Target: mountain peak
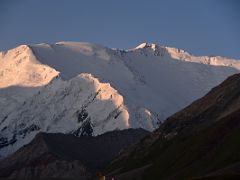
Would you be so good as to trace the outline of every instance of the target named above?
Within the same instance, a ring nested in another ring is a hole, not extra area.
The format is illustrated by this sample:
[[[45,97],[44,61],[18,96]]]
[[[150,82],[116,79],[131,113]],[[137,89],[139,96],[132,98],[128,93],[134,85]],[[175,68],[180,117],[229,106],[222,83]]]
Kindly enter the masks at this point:
[[[135,48],[133,49],[143,49],[150,48],[154,50],[156,50],[158,47],[158,45],[154,43],[149,43],[146,42],[142,43]]]
[[[27,87],[37,87],[48,84],[52,78],[59,74],[59,72],[47,65],[43,64],[39,62],[29,45],[21,45],[13,49],[6,51],[0,53],[0,87],[3,88],[19,85]]]

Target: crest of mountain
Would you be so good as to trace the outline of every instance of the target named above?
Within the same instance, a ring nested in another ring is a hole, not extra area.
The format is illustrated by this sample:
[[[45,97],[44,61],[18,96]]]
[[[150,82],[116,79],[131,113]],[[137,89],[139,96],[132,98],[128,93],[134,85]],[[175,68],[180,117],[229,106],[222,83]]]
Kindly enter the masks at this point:
[[[156,44],[144,43],[133,49],[127,50],[113,49],[90,43],[66,42],[60,42],[55,44],[23,45],[11,50],[0,53],[0,132],[0,155],[5,156],[27,143],[40,131],[51,132],[73,133],[77,136],[88,135],[97,135],[115,129],[136,128],[140,127],[152,131],[166,118],[205,94],[213,87],[221,82],[230,75],[238,73],[240,68],[240,61],[220,57],[194,56],[180,49],[165,47],[160,47]]]

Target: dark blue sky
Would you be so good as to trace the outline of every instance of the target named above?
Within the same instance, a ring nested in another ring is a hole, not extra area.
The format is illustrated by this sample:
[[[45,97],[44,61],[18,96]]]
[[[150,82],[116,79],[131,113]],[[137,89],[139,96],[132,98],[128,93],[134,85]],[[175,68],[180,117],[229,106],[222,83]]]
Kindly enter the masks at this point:
[[[56,0],[0,0],[0,50],[5,50],[21,44],[29,44],[46,42],[51,43],[62,41],[84,41],[97,43],[112,47],[124,48],[125,49],[131,48],[142,42],[154,42],[160,45],[164,45],[181,48],[197,55],[218,55],[236,58],[240,59],[240,1],[236,0],[167,0],[165,1],[157,0]]]

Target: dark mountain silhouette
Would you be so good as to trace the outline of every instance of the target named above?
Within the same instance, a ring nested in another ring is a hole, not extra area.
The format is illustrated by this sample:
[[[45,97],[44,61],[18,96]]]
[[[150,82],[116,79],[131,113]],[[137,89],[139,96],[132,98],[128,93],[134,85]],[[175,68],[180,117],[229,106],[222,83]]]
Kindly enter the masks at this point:
[[[32,142],[19,149],[18,151],[6,158],[0,161],[0,177],[23,178],[29,178],[33,179],[40,178],[52,178],[89,179],[94,175],[97,170],[100,170],[108,164],[119,152],[130,145],[135,143],[148,134],[148,131],[141,129],[129,129],[127,130],[118,130],[106,133],[102,135],[95,137],[90,136],[76,137],[73,135],[69,135],[58,133],[56,134],[40,133],[36,136]]]
[[[187,107],[170,117],[153,133],[142,139],[138,144],[134,145],[123,152],[110,164],[106,170],[109,174],[114,174],[118,177],[126,177],[131,180],[133,172],[135,177],[146,179],[189,179],[193,178],[202,179],[221,179],[240,178],[240,90],[240,73],[230,77],[221,84],[213,89],[207,94]]]

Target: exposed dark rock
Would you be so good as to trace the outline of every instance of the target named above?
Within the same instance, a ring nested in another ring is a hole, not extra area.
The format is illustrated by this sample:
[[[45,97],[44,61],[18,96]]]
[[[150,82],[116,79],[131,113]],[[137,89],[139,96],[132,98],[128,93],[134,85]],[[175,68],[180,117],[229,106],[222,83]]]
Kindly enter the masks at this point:
[[[76,130],[71,133],[75,136],[81,137],[79,136],[92,136],[93,131],[92,122],[91,124],[91,119],[89,118],[83,122],[81,126],[82,127],[80,127]]]
[[[3,137],[0,138],[0,148],[14,144],[17,140],[16,138],[16,134],[14,134],[12,138],[9,140],[7,138]]]
[[[77,111],[77,114],[78,122],[82,122],[87,119],[88,115],[87,111],[83,108],[83,109],[80,110],[82,111]]]
[[[23,129],[16,134],[23,136],[21,137],[25,137],[27,133],[28,134],[31,133],[31,132],[40,130],[40,129],[37,125],[33,124]]]
[[[96,137],[89,136],[77,137],[73,135],[40,133],[36,136],[32,142],[19,149],[18,151],[6,158],[0,161],[0,177],[23,178],[37,179],[40,178],[58,178],[81,179],[89,179],[94,175],[96,171],[104,168],[120,151],[137,142],[143,137],[149,133],[145,130],[141,129],[130,129],[121,131],[119,130],[106,133]]]

